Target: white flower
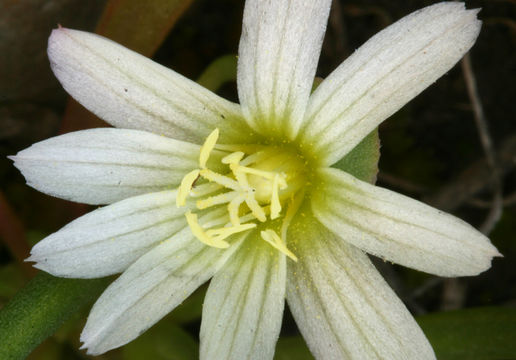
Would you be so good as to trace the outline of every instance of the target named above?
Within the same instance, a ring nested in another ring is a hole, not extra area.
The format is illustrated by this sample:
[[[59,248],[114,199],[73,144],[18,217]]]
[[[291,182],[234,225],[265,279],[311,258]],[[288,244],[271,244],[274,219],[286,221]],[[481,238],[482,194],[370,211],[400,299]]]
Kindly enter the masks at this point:
[[[238,91],[241,105],[231,103],[172,71],[97,35],[61,28],[51,34],[48,51],[53,71],[66,90],[85,107],[116,127],[75,132],[39,142],[12,158],[31,186],[50,195],[90,204],[110,204],[78,219],[34,246],[30,260],[47,272],[61,277],[95,278],[123,272],[94,304],[81,338],[90,354],[99,354],[130,342],[173,309],[202,284],[212,278],[204,305],[200,338],[202,359],[272,359],[281,324],[285,297],[310,350],[319,359],[433,359],[433,350],[411,315],[371,264],[366,252],[396,263],[441,276],[475,275],[489,268],[492,257],[499,255],[488,239],[463,221],[399,194],[372,185],[332,167],[383,121],[451,68],[473,44],[481,28],[475,10],[465,10],[461,3],[440,3],[411,14],[374,36],[335,70],[310,94],[331,1],[296,0],[286,1],[247,0],[245,8],[238,64]]]

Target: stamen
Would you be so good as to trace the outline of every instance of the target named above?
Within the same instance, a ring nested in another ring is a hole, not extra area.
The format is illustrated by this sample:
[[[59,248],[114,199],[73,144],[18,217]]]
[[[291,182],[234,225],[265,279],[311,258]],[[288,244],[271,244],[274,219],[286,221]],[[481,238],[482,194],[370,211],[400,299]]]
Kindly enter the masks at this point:
[[[196,203],[197,208],[202,210],[203,209],[216,205],[227,203],[234,199],[238,194],[238,193],[234,191],[230,191],[222,194],[207,198],[207,199],[198,200]]]
[[[197,169],[188,173],[182,180],[177,192],[176,199],[176,206],[179,207],[186,205],[186,199],[195,181],[199,178],[200,171]]]
[[[227,206],[215,208],[203,217],[203,225],[199,224],[198,215],[187,210],[185,217],[193,235],[206,245],[218,248],[226,248],[230,246],[226,239],[234,234],[252,229],[257,226],[256,220],[263,222],[280,218],[282,209],[282,202],[291,198],[278,235],[273,229],[266,229],[260,233],[263,240],[296,262],[297,258],[286,246],[287,229],[303,201],[304,193],[299,191],[305,182],[301,162],[294,156],[276,147],[269,147],[262,145],[220,145],[216,144],[220,132],[216,128],[207,138],[200,150],[199,159],[199,169],[191,171],[183,179],[177,193],[176,206],[185,206],[187,196],[202,197],[196,203],[198,209],[203,209],[227,203]],[[207,162],[214,149],[231,153],[222,158],[221,163],[229,165],[230,173],[220,174],[207,168]],[[209,181],[193,188],[200,177]],[[245,213],[241,216],[241,206],[245,202]]]
[[[239,171],[241,167],[239,164],[235,163],[231,164],[230,163],[230,168],[237,181],[241,188],[245,191],[252,191],[252,190],[248,182],[246,174],[243,172]]]
[[[206,139],[202,147],[201,147],[199,159],[199,164],[202,169],[206,168],[206,164],[213,149],[218,139],[219,133],[219,131],[217,127],[215,130],[214,129]]]
[[[279,174],[276,174],[274,178],[272,186],[271,204],[271,208],[270,219],[274,219],[278,218],[281,210],[281,206],[279,198],[278,189],[279,191]]]
[[[240,205],[244,202],[246,196],[241,194],[236,197],[229,202],[228,207],[228,211],[231,223],[236,226],[240,224],[239,213],[238,215]]]
[[[240,165],[245,166],[247,166],[254,163],[258,161],[264,156],[265,152],[263,151],[258,151],[260,152],[253,153],[253,154],[248,156],[240,162]]]
[[[203,228],[199,225],[197,215],[190,211],[186,211],[185,215],[188,224],[194,236],[196,236],[200,241],[209,246],[220,248],[226,248],[230,246],[227,242],[222,239],[218,240],[217,239],[213,239],[204,232]]]
[[[206,179],[217,183],[223,186],[231,189],[236,191],[240,190],[240,187],[238,183],[234,180],[226,176],[219,174],[208,169],[203,169],[200,171],[200,175]]]
[[[236,226],[213,229],[206,231],[206,235],[211,236],[209,237],[216,236],[213,240],[216,241],[222,241],[226,238],[234,234],[254,228],[257,225],[254,223],[251,223],[247,224],[243,224]]]
[[[241,161],[245,154],[243,152],[239,151],[237,152],[231,153],[231,154],[226,156],[223,158],[222,158],[221,162],[225,164],[237,164]]]
[[[296,214],[300,207],[303,201],[305,193],[303,189],[299,194],[294,195],[291,202],[288,207],[284,218],[283,221],[281,229],[281,237],[286,240],[288,226],[289,226],[295,214]]]
[[[190,192],[190,196],[195,197],[199,197],[204,196],[224,188],[225,187],[217,183],[206,183],[192,188]]]
[[[294,261],[297,262],[298,258],[287,248],[283,240],[278,236],[274,230],[270,229],[266,229],[265,231],[261,231],[260,235],[261,235],[262,239],[269,243],[271,245],[275,248],[289,257]]]
[[[259,221],[264,222],[266,221],[266,217],[264,212],[262,208],[260,206],[257,201],[254,197],[254,195],[252,192],[248,192],[245,197],[245,201],[252,213]]]
[[[273,180],[275,174],[273,172],[265,171],[244,166],[240,166],[239,165],[238,170],[243,172],[246,173],[256,175],[264,178],[269,180]]]

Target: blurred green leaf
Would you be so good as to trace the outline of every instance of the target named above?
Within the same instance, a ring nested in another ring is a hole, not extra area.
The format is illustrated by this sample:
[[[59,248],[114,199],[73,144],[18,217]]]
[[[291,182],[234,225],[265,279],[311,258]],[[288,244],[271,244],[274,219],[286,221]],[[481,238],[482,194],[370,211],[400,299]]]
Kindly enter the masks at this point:
[[[296,336],[294,337],[280,337],[280,338],[277,344],[275,353],[274,360],[312,360],[314,359],[309,350],[304,340],[301,336]]]
[[[183,324],[191,322],[197,320],[201,318],[202,311],[202,307],[207,287],[208,286],[203,286],[198,289],[191,295],[181,304],[174,309],[170,316],[173,321],[178,324]]]
[[[417,320],[432,345],[439,360],[475,360],[516,359],[516,308],[486,307],[438,313],[418,317]]]
[[[54,360],[63,359],[62,349],[62,345],[55,341],[54,339],[50,338],[42,344],[33,352],[28,356],[27,360]]]
[[[13,263],[0,267],[0,306],[4,300],[12,297],[23,285],[25,278],[21,270],[21,268],[14,263]]]
[[[366,137],[349,153],[347,155],[332,166],[333,167],[343,170],[361,180],[366,181],[371,183],[375,183],[378,170],[378,164],[380,153],[380,142],[378,134],[378,129],[375,129]]]
[[[90,303],[104,290],[110,279],[105,278],[92,280],[56,278],[45,273],[40,273],[29,282],[0,312],[0,359],[5,360],[24,359],[35,347],[52,334],[69,318],[84,306]]]
[[[194,360],[198,359],[198,345],[192,336],[172,322],[168,317],[150,329],[140,337],[123,347],[123,356],[125,360],[139,360],[143,359],[162,360]]]
[[[227,55],[218,58],[209,65],[200,76],[197,81],[201,85],[210,90],[216,92],[224,83],[236,80],[237,70],[237,55]]]

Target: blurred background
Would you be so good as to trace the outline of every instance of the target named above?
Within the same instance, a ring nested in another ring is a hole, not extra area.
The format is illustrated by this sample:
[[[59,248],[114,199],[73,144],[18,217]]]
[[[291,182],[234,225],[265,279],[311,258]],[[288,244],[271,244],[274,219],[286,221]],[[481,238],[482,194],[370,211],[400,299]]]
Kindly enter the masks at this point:
[[[482,31],[468,58],[380,126],[381,151],[378,184],[418,199],[462,218],[488,235],[504,257],[494,259],[492,268],[478,277],[445,279],[374,260],[375,264],[418,320],[432,343],[440,359],[516,359],[516,346],[509,336],[516,334],[516,50],[516,0],[479,0],[466,2],[467,8],[481,8]],[[210,88],[232,101],[236,101],[235,67],[244,1],[240,0],[155,0],[144,2],[132,0],[19,0],[0,0],[0,268],[0,309],[38,273],[23,261],[33,244],[89,210],[88,206],[68,202],[50,197],[30,188],[6,156],[15,154],[33,143],[64,132],[107,125],[70,100],[51,72],[46,54],[47,37],[56,25],[101,33]],[[424,0],[334,0],[317,75],[323,79],[350,54],[375,33],[411,12],[436,2]],[[205,285],[175,311],[133,343],[95,358],[102,359],[194,359],[198,357],[198,333]],[[80,350],[79,335],[93,300],[93,296],[30,355],[29,359],[93,359]],[[276,359],[312,359],[287,309],[281,336],[277,349]]]

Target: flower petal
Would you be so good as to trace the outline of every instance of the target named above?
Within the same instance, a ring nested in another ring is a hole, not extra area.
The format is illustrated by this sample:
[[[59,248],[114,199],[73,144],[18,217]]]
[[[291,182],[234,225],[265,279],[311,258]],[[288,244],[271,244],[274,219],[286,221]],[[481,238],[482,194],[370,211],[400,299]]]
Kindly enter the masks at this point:
[[[248,238],[246,242],[214,277],[210,284],[204,304],[200,336],[201,342],[200,359],[272,359],[277,339],[280,331],[284,306],[286,271],[285,255],[276,250],[259,238],[258,232],[255,231],[253,238]]]
[[[29,185],[44,193],[69,200],[91,204],[106,204],[140,194],[176,188],[185,174],[198,166],[199,146],[141,131],[106,128],[74,132],[59,136],[37,143],[13,156],[14,164],[24,175]]]
[[[251,127],[264,135],[283,135],[291,139],[295,137],[306,108],[314,77],[325,31],[331,0],[300,0],[278,1],[247,0],[245,6],[242,32],[239,49],[238,72],[238,89],[243,111]],[[272,130],[274,134],[267,133]]]
[[[453,216],[402,195],[361,181],[342,171],[335,169],[320,170],[320,178],[325,184],[313,194],[312,203],[314,213],[318,220],[339,237],[365,251],[389,261],[430,273],[442,276],[455,276],[476,275],[490,268],[492,257],[501,255],[485,236],[468,224]]]
[[[310,145],[324,166],[333,164],[354,148],[360,141],[384,120],[395,112],[448,71],[473,45],[480,30],[481,23],[476,17],[478,10],[464,10],[464,3],[442,2],[425,8],[407,16],[376,35],[362,46],[325,79],[312,95],[306,114],[301,135],[302,141]]]
[[[245,235],[241,236],[229,249],[222,250],[206,246],[194,238],[188,227],[175,236],[161,244],[143,256],[126,270],[117,280],[110,285],[97,301],[91,311],[81,337],[83,348],[87,348],[89,354],[96,355],[125,344],[137,337],[178,305],[196,289],[214,275],[239,246]]]
[[[127,267],[157,244],[170,238],[178,231],[186,226],[186,221],[184,216],[185,208],[177,208],[175,203],[176,191],[166,191],[130,198],[96,210],[79,218],[55,233],[47,237],[34,246],[31,251],[31,257],[26,260],[38,262],[34,266],[55,276],[77,278],[95,278],[110,275],[124,271]]]
[[[49,39],[48,53],[53,71],[67,92],[90,111],[116,127],[145,130],[179,139],[201,144],[214,128],[220,128],[223,140],[232,136],[238,140],[240,125],[244,125],[238,105],[228,102],[192,81],[126,48],[98,35],[64,28],[60,28],[53,31]]]
[[[382,278],[365,254],[358,249],[341,241],[316,221],[307,222],[305,217],[299,226],[293,225],[290,237],[296,242],[296,249],[299,259],[298,263],[288,262],[287,300],[291,311],[301,332],[314,356],[319,359],[394,359],[398,360],[427,359],[435,359],[434,353],[424,334],[403,304]]]

